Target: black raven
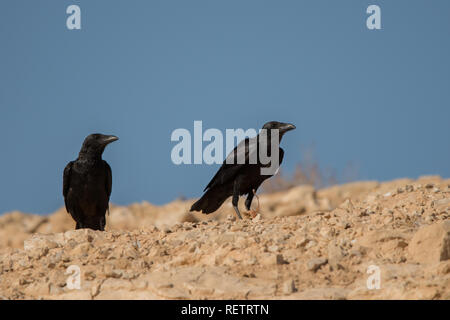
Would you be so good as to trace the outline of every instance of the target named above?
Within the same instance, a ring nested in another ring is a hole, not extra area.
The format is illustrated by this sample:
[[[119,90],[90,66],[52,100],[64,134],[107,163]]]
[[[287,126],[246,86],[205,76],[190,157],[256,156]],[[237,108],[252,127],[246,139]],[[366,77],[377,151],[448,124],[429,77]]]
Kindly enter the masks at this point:
[[[104,230],[105,224],[105,214],[109,207],[109,200],[112,188],[112,174],[111,169],[108,163],[102,159],[102,154],[106,146],[112,142],[118,140],[118,137],[112,135],[92,134],[85,139],[77,159],[68,163],[64,170],[63,179],[63,193],[66,210],[76,222],[76,229],[89,228],[96,230]]]
[[[233,196],[232,203],[238,218],[242,219],[238,206],[239,196],[247,194],[247,198],[245,202],[245,206],[249,211],[254,194],[263,181],[275,174],[282,162],[284,154],[284,150],[278,146],[283,136],[286,132],[297,128],[292,124],[273,121],[264,124],[263,128],[266,133],[264,136],[262,133],[251,139],[247,138],[240,143],[227,157],[218,171],[203,191],[207,192],[196,202],[192,206],[190,211],[200,211],[206,214],[212,213],[218,209],[228,197]],[[266,161],[261,155],[260,149],[266,152],[261,153],[271,157],[272,144],[274,144],[274,148],[278,147],[278,165],[276,169],[268,173],[260,171],[265,168],[271,167],[271,162]],[[278,133],[278,140],[273,140],[277,137],[276,133]]]

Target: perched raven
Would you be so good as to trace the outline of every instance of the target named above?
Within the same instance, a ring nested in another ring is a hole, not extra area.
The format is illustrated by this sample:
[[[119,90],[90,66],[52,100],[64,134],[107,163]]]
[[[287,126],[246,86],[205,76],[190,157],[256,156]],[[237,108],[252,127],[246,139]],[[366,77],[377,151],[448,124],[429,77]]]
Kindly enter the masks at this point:
[[[263,150],[269,158],[271,155],[271,149],[272,143],[276,143],[274,147],[278,146],[283,136],[286,132],[297,128],[292,124],[273,121],[264,124],[262,130],[268,133],[264,136],[261,134],[251,139],[247,138],[240,143],[227,157],[218,171],[204,190],[206,193],[196,202],[192,206],[190,211],[200,211],[206,214],[212,213],[218,209],[228,197],[233,196],[232,203],[238,218],[242,219],[238,206],[239,196],[247,194],[245,205],[248,211],[250,209],[254,194],[263,181],[275,174],[276,172],[268,173],[270,174],[262,173],[261,169],[270,167],[271,162],[264,161],[260,156],[259,147]],[[283,148],[279,148],[278,166],[282,163],[284,152]],[[273,130],[278,130],[278,140],[272,140],[277,138]],[[239,159],[245,159],[245,162],[239,161]]]
[[[118,137],[112,135],[92,134],[85,139],[77,159],[68,163],[64,170],[63,179],[63,194],[67,211],[76,222],[76,229],[89,228],[96,230],[104,230],[105,224],[105,214],[109,207],[109,200],[112,188],[112,174],[111,169],[108,163],[102,159],[102,154],[106,146],[110,143],[118,140]]]

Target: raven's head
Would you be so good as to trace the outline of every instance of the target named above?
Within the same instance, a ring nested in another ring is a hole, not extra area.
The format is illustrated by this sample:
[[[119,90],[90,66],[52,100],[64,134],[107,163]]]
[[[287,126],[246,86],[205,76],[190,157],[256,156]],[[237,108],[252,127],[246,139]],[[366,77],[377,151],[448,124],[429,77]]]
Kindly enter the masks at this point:
[[[296,126],[292,124],[288,123],[284,123],[276,121],[272,121],[265,123],[262,129],[267,129],[269,134],[271,130],[279,130],[279,134],[280,138],[288,131],[296,129]]]
[[[119,139],[119,138],[113,135],[106,135],[95,133],[96,134],[91,134],[84,139],[83,145],[80,152],[80,155],[92,157],[97,157],[101,156],[106,146],[110,143],[115,141]]]

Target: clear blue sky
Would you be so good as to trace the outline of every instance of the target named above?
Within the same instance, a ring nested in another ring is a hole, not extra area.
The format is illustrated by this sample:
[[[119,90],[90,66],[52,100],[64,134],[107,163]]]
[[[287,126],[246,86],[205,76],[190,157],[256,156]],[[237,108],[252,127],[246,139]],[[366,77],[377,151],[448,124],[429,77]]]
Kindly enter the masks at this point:
[[[382,180],[428,174],[450,175],[450,0],[421,1],[285,0],[196,0],[170,1],[42,0],[38,1],[2,0],[0,6],[0,213],[16,209],[36,213],[49,213],[64,205],[61,189],[63,169],[67,162],[76,158],[84,136],[96,132],[118,135],[120,140],[109,146],[103,155],[113,168],[113,189],[111,201],[120,204],[146,200],[160,205],[179,196],[198,197],[218,167],[205,165],[176,166],[170,161],[171,133],[176,128],[193,128],[193,120],[202,120],[204,128],[258,128],[270,120],[290,121],[297,126],[297,130],[288,133],[282,143],[286,153],[284,166],[288,172],[301,157],[300,147],[314,143],[320,165],[341,169],[350,161],[358,164],[361,178]],[[66,27],[66,7],[72,4],[80,5],[82,12],[82,31],[69,31]],[[366,28],[366,7],[377,3],[382,9],[382,30],[371,31]]]

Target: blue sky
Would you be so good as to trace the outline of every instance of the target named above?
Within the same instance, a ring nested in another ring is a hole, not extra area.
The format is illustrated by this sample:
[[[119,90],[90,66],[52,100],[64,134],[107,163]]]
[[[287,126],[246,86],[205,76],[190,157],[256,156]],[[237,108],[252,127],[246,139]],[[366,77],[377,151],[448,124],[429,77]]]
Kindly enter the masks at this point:
[[[358,164],[360,178],[382,180],[431,174],[450,177],[450,1],[401,1],[243,0],[124,1],[2,0],[0,6],[0,213],[16,209],[36,213],[49,213],[64,205],[61,190],[63,169],[67,162],[76,158],[84,136],[96,132],[118,135],[120,140],[109,146],[103,155],[113,169],[112,202],[122,204],[145,200],[161,205],[180,196],[199,197],[219,165],[173,165],[170,158],[172,131],[178,127],[192,130],[194,120],[203,120],[203,128],[259,128],[268,120],[290,121],[298,128],[285,136],[282,145],[286,151],[284,167],[289,172],[300,159],[302,147],[314,144],[317,159],[322,166],[341,170],[349,161]],[[380,5],[382,14],[382,30],[371,31],[366,28],[366,8],[371,4]],[[72,3],[81,7],[82,29],[70,31],[66,28],[66,9]]]

